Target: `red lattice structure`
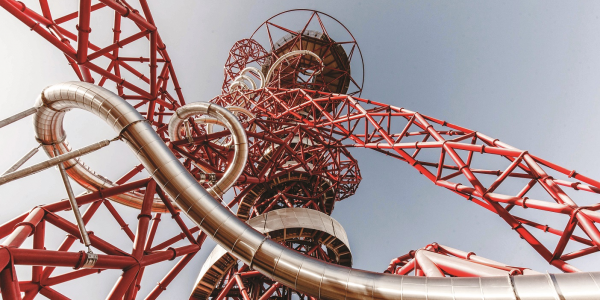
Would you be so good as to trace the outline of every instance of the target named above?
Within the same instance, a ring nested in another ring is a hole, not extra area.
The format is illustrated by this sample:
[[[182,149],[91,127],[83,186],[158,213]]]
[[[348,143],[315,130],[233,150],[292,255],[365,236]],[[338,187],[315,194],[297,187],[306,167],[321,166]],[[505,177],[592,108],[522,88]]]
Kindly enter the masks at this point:
[[[600,203],[581,206],[572,199],[580,193],[600,193],[600,182],[572,170],[565,168],[478,132],[438,119],[405,109],[365,99],[344,95],[334,95],[321,92],[309,93],[302,90],[287,90],[267,89],[258,97],[246,99],[254,111],[263,113],[274,119],[287,118],[301,122],[333,139],[337,139],[347,147],[372,149],[407,163],[438,186],[443,187],[498,215],[539,253],[546,261],[565,272],[576,272],[576,268],[566,262],[599,251],[600,233],[596,225],[600,218]],[[567,219],[562,228],[556,228],[517,215],[520,209],[532,209],[551,214],[562,214]],[[540,230],[546,233],[560,236],[559,242],[552,246],[543,245],[527,228]],[[527,196],[534,186],[540,186],[547,194],[546,199],[534,199]],[[583,248],[569,253],[563,253],[568,243],[577,243]],[[573,235],[576,226],[580,228],[586,236]],[[289,97],[283,95],[293,95],[295,105],[290,105]],[[503,164],[505,169],[494,169]],[[248,94],[257,93],[251,90]]]
[[[336,20],[321,12],[298,10],[307,16],[307,21],[291,29],[280,22],[284,15],[277,15],[263,23],[251,37],[235,43],[226,62],[222,94],[210,101],[227,108],[237,107],[250,112],[237,116],[245,127],[249,146],[248,161],[233,190],[233,197],[227,204],[241,219],[250,221],[289,210],[308,210],[327,221],[336,203],[354,194],[362,178],[357,163],[348,148],[369,148],[407,163],[436,185],[447,189],[498,215],[547,261],[564,272],[578,272],[568,261],[597,252],[600,248],[600,233],[596,223],[600,221],[600,203],[581,205],[574,198],[582,193],[600,194],[600,182],[475,131],[403,108],[361,98],[364,69],[358,45],[347,29]],[[82,238],[77,225],[59,214],[70,209],[66,201],[40,206],[0,226],[0,238],[5,238],[0,248],[0,288],[3,299],[32,299],[40,294],[52,299],[66,299],[66,293],[57,291],[56,286],[111,269],[122,270],[111,291],[107,291],[107,299],[136,299],[144,273],[158,263],[178,259],[173,267],[144,299],[157,299],[201,248],[206,236],[199,228],[186,225],[183,216],[151,178],[131,181],[144,168],[139,165],[115,181],[115,187],[91,191],[76,198],[77,206],[88,205],[83,214],[84,223],[89,223],[99,209],[106,209],[124,233],[120,238],[90,232],[91,245],[99,254],[96,262],[90,269],[85,251],[70,250]],[[145,0],[133,6],[125,1],[103,0],[93,5],[88,1],[79,1],[79,11],[55,18],[46,0],[41,0],[39,9],[33,10],[14,0],[0,0],[2,7],[64,53],[79,80],[104,85],[113,81],[118,95],[127,100],[144,115],[188,170],[206,187],[222,177],[233,156],[228,130],[214,131],[196,118],[189,118],[185,138],[171,143],[167,131],[168,118],[185,102],[170,58]],[[483,259],[473,262],[474,256],[448,247],[432,244],[414,253],[399,257],[388,268],[388,273],[433,276],[484,276],[488,273],[464,271],[474,264],[512,274],[524,274],[527,269],[508,266]],[[191,295],[198,298],[265,299],[272,297],[294,297],[315,299],[269,279],[233,258],[223,257],[228,266],[213,276],[212,287]],[[326,229],[299,226],[270,232],[282,244],[326,262],[351,266],[345,234],[337,236]],[[92,13],[102,13],[113,19],[112,44],[95,45],[89,19]],[[108,198],[132,191],[144,195],[142,205],[133,216],[122,216]],[[564,222],[557,227],[545,225],[542,218],[534,219],[522,215],[525,209],[563,216]],[[154,241],[164,215],[170,215],[179,230],[163,241]],[[46,226],[68,234],[56,250],[46,249]],[[248,72],[248,80],[265,80],[256,88],[231,88],[243,70],[249,67],[259,70]],[[139,57],[123,56],[124,48],[138,49],[132,45],[141,42],[149,44],[150,53]],[[560,237],[556,244],[544,244],[531,233],[535,230]],[[31,266],[31,278],[20,278],[15,266]],[[128,22],[139,30],[126,34],[122,32],[122,22]],[[528,198],[536,187],[547,194],[543,199]],[[165,207],[160,211],[152,211],[154,200],[159,199]],[[130,248],[117,247],[115,241],[125,238]],[[64,267],[76,269],[54,276],[55,269]],[[137,218],[135,233],[125,220]],[[33,241],[31,249],[21,247],[30,235]],[[565,253],[566,246],[577,245],[578,250]],[[341,26],[342,30],[332,31],[330,24]],[[139,85],[131,82],[138,77],[143,83]],[[452,264],[463,266],[449,271]],[[584,235],[574,234],[577,227]],[[346,32],[348,37],[333,34]]]
[[[10,13],[39,35],[62,51],[79,80],[105,86],[109,82],[114,83],[118,95],[132,104],[161,132],[160,128],[165,125],[164,117],[175,108],[186,104],[170,57],[156,27],[147,1],[141,0],[135,7],[124,1],[105,0],[93,5],[91,0],[79,1],[79,10],[59,17],[53,14],[49,1],[42,0],[35,9],[29,8],[21,1],[2,0],[0,6]],[[95,28],[99,33],[93,32],[90,26],[92,13],[99,14],[104,18],[113,19],[113,25],[109,32],[104,28]],[[107,35],[111,36],[112,44],[104,45],[95,44],[93,40],[107,40]],[[140,52],[141,43],[146,43],[149,52]],[[134,57],[129,53],[140,53]],[[131,30],[132,26],[138,30]]]
[[[540,274],[541,273],[525,268],[511,266],[481,257],[472,252],[466,252],[446,246],[440,245],[436,243],[432,243],[421,249],[407,253],[391,261],[389,267],[383,272],[399,275],[406,275],[412,272],[415,276],[438,277],[478,277],[489,276],[526,275]]]
[[[245,219],[270,210],[274,207],[310,207],[330,215],[335,203],[354,194],[361,178],[357,162],[345,148],[335,140],[323,135],[319,132],[291,122],[285,119],[255,117],[247,127],[255,125],[257,129],[247,131],[250,147],[249,161],[246,169],[238,182],[250,184],[236,186],[236,195],[230,205],[239,204],[238,217]],[[216,97],[212,102],[225,106],[240,104],[241,99],[247,97],[242,92]],[[268,190],[273,196],[256,203],[258,197]],[[294,187],[283,183],[293,182]],[[289,192],[290,188],[297,191],[294,193]],[[248,198],[248,192],[255,196]]]
[[[257,64],[263,66],[268,58],[268,54],[264,48],[259,43],[252,39],[245,39],[236,42],[231,49],[227,60],[224,66],[224,81],[222,87],[223,94],[227,94],[229,91],[229,87],[233,81],[248,65]]]
[[[105,207],[124,231],[124,236],[131,240],[132,250],[128,251],[119,248],[103,237],[90,232],[92,247],[103,253],[98,255],[98,259],[93,269],[84,268],[86,257],[85,251],[68,251],[81,238],[77,225],[57,214],[70,209],[68,201],[62,201],[38,207],[0,226],[0,237],[7,237],[0,247],[2,262],[5,266],[0,276],[3,299],[21,299],[21,292],[25,293],[22,299],[33,299],[39,294],[51,299],[66,299],[64,295],[54,289],[55,285],[74,280],[111,269],[124,270],[122,276],[118,278],[112,291],[107,294],[108,299],[135,299],[144,270],[158,263],[179,258],[178,262],[150,294],[145,299],[156,299],[198,251],[206,238],[206,234],[192,235],[198,231],[198,227],[188,228],[162,192],[156,189],[156,183],[149,178],[132,182],[113,188],[87,194],[76,198],[79,206],[90,204],[82,215],[86,224],[101,207]],[[152,197],[146,196],[138,217],[137,230],[133,231],[107,198],[120,193],[137,190],[151,196],[156,192],[165,200],[171,212],[171,216],[182,230],[169,239],[155,243],[154,238],[161,222],[161,213],[151,214]],[[65,232],[67,236],[56,250],[45,249],[45,237],[47,225],[52,225],[53,229]],[[31,280],[17,281],[15,265],[32,266]],[[33,249],[19,248],[29,236],[33,236]],[[75,270],[59,275],[52,275],[58,267],[68,267]],[[176,247],[170,247],[181,240],[186,240],[189,244]]]
[[[274,63],[284,55],[294,51],[309,50],[321,59],[320,64],[315,57],[307,54],[294,55],[282,61],[273,71],[272,77],[265,82],[265,86],[291,88],[301,88],[311,90],[353,95],[360,94],[363,88],[364,78],[364,64],[360,48],[354,37],[346,27],[336,19],[325,13],[309,10],[299,9],[280,13],[268,19],[254,32],[250,38],[236,42],[230,51],[225,67],[225,78],[222,89],[224,93],[229,92],[229,87],[233,79],[237,77],[243,69],[249,66],[255,67],[261,71],[265,77]],[[301,29],[290,29],[290,25],[284,25],[289,12],[304,13],[300,19],[300,23],[294,25]],[[335,41],[330,34],[328,28],[340,37]],[[258,79],[257,74],[253,74],[254,78]],[[352,66],[354,75],[350,71]],[[320,67],[320,72],[315,72]]]

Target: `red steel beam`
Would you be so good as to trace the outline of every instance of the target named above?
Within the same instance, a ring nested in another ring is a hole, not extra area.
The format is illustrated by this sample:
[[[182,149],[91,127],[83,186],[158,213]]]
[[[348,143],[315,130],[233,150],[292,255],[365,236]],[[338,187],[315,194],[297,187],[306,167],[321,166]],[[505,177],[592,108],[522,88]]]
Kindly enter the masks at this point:
[[[77,27],[78,32],[78,36],[77,55],[76,54],[77,63],[81,65],[88,61],[87,54],[88,49],[89,35],[91,31],[90,25],[91,5],[91,0],[80,0],[79,7],[79,23]],[[85,71],[84,70],[83,75],[85,81],[93,83],[94,81],[89,72]]]
[[[179,273],[189,262],[195,255],[197,253],[190,253],[183,257],[167,275],[167,276],[157,283],[157,285],[144,300],[153,300],[158,298],[162,292],[166,290],[168,285],[172,282]]]
[[[15,228],[11,234],[2,244],[2,246],[7,247],[14,247],[19,248],[25,240],[25,239],[34,233],[36,227],[45,215],[45,212],[42,208],[38,207],[31,211],[27,217],[20,223],[16,224]]]
[[[130,239],[132,241],[134,241],[135,237],[135,235],[120,215],[109,200],[104,200],[103,203],[115,220]]]
[[[577,270],[559,259],[560,254],[553,254],[522,226],[522,222],[531,222],[514,216],[509,212],[515,205],[555,213],[567,214],[576,218],[578,227],[582,228],[593,244],[600,248],[600,233],[595,222],[600,222],[600,214],[596,211],[600,205],[581,208],[558,186],[561,185],[596,193],[600,192],[600,183],[577,173],[549,162],[479,133],[447,122],[404,109],[369,100],[346,96],[330,96],[320,92],[269,88],[257,98],[245,97],[254,107],[253,112],[259,114],[265,114],[275,119],[295,120],[303,122],[304,126],[315,127],[325,134],[331,137],[337,136],[346,146],[371,148],[378,151],[385,150],[395,151],[398,155],[393,157],[401,158],[438,185],[449,189],[499,215],[549,262],[567,272]],[[512,163],[503,171],[496,171],[472,168],[471,161],[475,152],[507,158]],[[494,192],[510,177],[534,179],[516,196],[506,195]],[[525,196],[536,180],[556,202],[552,202],[530,199]],[[542,169],[542,165],[569,176],[584,181],[586,185],[557,180],[551,177]],[[422,148],[438,149],[440,151],[439,162],[420,161],[417,156]],[[570,240],[582,241],[586,240],[572,234],[572,226],[568,226],[564,232],[560,232],[562,239],[556,252],[562,253],[561,248]],[[414,134],[418,135],[431,136],[435,141],[401,142],[402,137]],[[299,114],[300,110],[311,113],[315,111],[322,117],[309,121]],[[482,174],[496,176],[491,185],[484,186],[479,179]],[[390,126],[392,119],[405,122],[398,135]],[[334,97],[339,101],[338,107],[329,111],[324,109],[324,105]],[[467,185],[451,182],[457,175],[464,175],[468,181]],[[442,176],[442,170],[455,169],[455,174]],[[575,256],[596,252],[589,249],[574,253]],[[302,100],[294,100],[294,106],[287,105],[286,99],[291,97]],[[458,155],[458,151],[467,151],[467,161]],[[437,175],[432,174],[425,166],[436,168]],[[445,157],[450,157],[451,163],[444,164]],[[419,128],[418,132],[414,132],[410,127]],[[411,156],[405,151],[415,150]],[[507,203],[506,209],[498,203]],[[248,95],[257,91],[247,91]]]
[[[151,248],[149,251],[152,252],[163,249],[170,246],[175,243],[186,238],[186,234],[182,233],[171,238]],[[190,229],[190,233],[194,233],[200,230],[197,226]]]
[[[39,222],[35,230],[33,241],[33,248],[36,249],[41,249],[41,250],[45,249],[45,222],[43,221]],[[42,266],[32,266],[32,281],[40,283],[43,269]]]
[[[82,217],[84,224],[88,225],[87,224],[95,213],[101,203],[101,201],[94,202],[87,208]],[[76,237],[72,235],[68,234],[59,247],[57,251],[67,251],[72,245],[76,241]],[[41,277],[40,282],[45,282],[49,277],[55,269],[55,267],[46,266],[43,270]]]
[[[109,198],[113,196],[134,190],[138,189],[144,186],[152,179],[146,178],[122,185],[93,192],[76,198],[78,205],[80,206],[105,198]],[[70,208],[70,204],[65,201],[60,201],[55,203],[49,204],[43,206],[45,210],[52,212],[56,212],[66,210]]]
[[[151,211],[152,206],[156,189],[156,182],[153,180],[148,183],[146,187],[145,193],[142,204],[142,207],[138,216],[138,224],[135,239],[133,244],[132,255],[138,261],[142,258],[147,240],[148,230],[150,219],[152,218]],[[136,284],[131,284],[127,290],[124,299],[129,300],[135,299],[145,268],[141,267],[136,275],[134,282]]]
[[[142,258],[147,236],[149,223],[152,217],[151,212],[152,205],[154,200],[154,196],[156,188],[156,183],[153,179],[147,185],[140,214],[138,216],[138,223],[134,245],[132,252],[132,256],[138,260]]]
[[[127,270],[123,272],[123,273],[119,278],[111,291],[109,295],[106,299],[109,300],[122,300],[122,299],[126,292],[129,287],[134,280],[139,271],[139,266],[134,266]]]
[[[76,252],[60,251],[33,249],[28,249],[12,248],[10,252],[16,265],[27,265],[31,266],[35,265],[61,267],[69,267],[73,268],[79,265],[85,257],[85,253]],[[133,257],[122,255],[108,255],[98,254],[98,260],[93,268],[99,269],[123,269],[137,264],[137,261]]]
[[[241,277],[240,278],[240,274],[235,274],[234,277],[237,284],[244,300],[250,300],[247,289],[244,284]]]
[[[81,239],[78,227],[74,224],[59,216],[53,213],[46,213],[46,220],[53,225],[66,232],[80,239]],[[89,238],[90,236],[91,245],[95,248],[107,254],[114,255],[119,255],[125,252],[117,247],[98,237],[90,232]]]
[[[71,299],[67,297],[53,289],[49,287],[46,286],[41,288],[40,293],[41,294],[47,298],[53,300],[69,300]]]
[[[59,284],[90,275],[99,273],[105,269],[80,269],[78,270],[63,274],[48,278],[48,279],[44,280],[43,285],[46,286],[50,286]]]
[[[0,290],[3,300],[21,300],[21,293],[17,277],[16,271],[14,265],[10,264],[3,269],[0,273]]]
[[[162,292],[166,290],[168,286],[183,269],[191,260],[198,252],[191,252],[193,253],[186,254],[169,272],[161,281],[157,283],[157,285],[150,293],[144,300],[153,300],[158,298]],[[202,245],[205,240],[207,235],[202,231],[197,239],[197,244]]]
[[[29,213],[25,213],[5,223],[0,226],[0,239],[5,237],[12,233],[13,230],[16,225],[22,221],[27,217]]]
[[[190,231],[183,221],[180,215],[180,212],[176,211],[172,204],[164,192],[161,188],[157,188],[157,193],[171,214],[172,217],[176,222],[182,231],[191,243],[194,244],[196,243],[195,239]]]
[[[225,286],[214,300],[222,300],[227,294],[231,289],[236,282],[236,279],[230,277],[227,284]]]
[[[49,32],[41,27],[38,23],[22,12],[16,7],[12,5],[12,1],[8,0],[0,0],[0,6],[2,7],[26,25],[33,31],[37,33],[56,47],[64,53],[70,57],[74,59],[76,58],[76,51],[66,45],[61,41],[55,37]]]

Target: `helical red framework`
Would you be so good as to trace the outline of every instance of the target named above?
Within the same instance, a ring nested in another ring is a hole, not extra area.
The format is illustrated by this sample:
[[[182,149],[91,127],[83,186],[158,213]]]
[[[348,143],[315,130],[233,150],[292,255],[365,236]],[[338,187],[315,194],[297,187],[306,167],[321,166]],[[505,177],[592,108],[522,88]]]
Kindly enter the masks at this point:
[[[287,28],[271,17],[250,38],[235,42],[226,63],[222,94],[211,101],[224,107],[236,106],[245,112],[237,114],[247,130],[250,148],[247,166],[234,187],[234,198],[226,205],[237,210],[237,217],[247,220],[283,209],[307,208],[329,215],[337,202],[353,195],[361,179],[359,167],[347,148],[369,148],[407,163],[438,186],[445,188],[498,215],[549,263],[564,272],[578,272],[568,261],[597,252],[600,248],[600,233],[596,223],[600,221],[600,204],[578,205],[575,200],[579,193],[600,193],[600,182],[475,131],[403,108],[361,98],[362,80],[351,74],[363,67],[359,46],[348,31],[349,38],[330,36],[326,24],[343,25],[324,13],[299,10],[309,16],[303,28]],[[51,299],[68,299],[53,286],[110,269],[124,270],[106,299],[136,299],[145,270],[162,261],[180,259],[145,299],[157,299],[201,248],[206,236],[198,227],[188,228],[177,210],[152,179],[130,180],[144,169],[140,164],[114,182],[115,187],[90,191],[76,199],[79,206],[89,204],[82,216],[87,223],[102,206],[107,209],[132,243],[132,249],[120,249],[99,234],[90,234],[92,247],[101,253],[92,269],[85,267],[86,253],[68,251],[81,237],[77,225],[56,214],[70,208],[66,201],[40,206],[0,226],[0,237],[5,238],[0,249],[0,288],[3,299],[32,299],[40,294]],[[90,1],[80,1],[79,11],[55,18],[46,0],[40,0],[40,15],[17,0],[0,0],[2,7],[64,53],[79,80],[105,86],[109,81],[115,84],[117,93],[140,111],[193,175],[207,187],[222,177],[233,155],[228,130],[216,131],[191,117],[181,131],[183,139],[171,142],[167,132],[169,119],[176,109],[186,104],[171,61],[145,0],[133,6],[124,1],[103,0],[93,6]],[[422,276],[484,276],[496,273],[525,274],[531,270],[501,264],[442,245],[432,244],[393,260],[386,272]],[[266,299],[272,296],[290,297],[294,291],[261,275],[231,257],[224,258],[229,266],[216,276],[212,286],[203,290],[197,287],[191,297]],[[306,254],[328,262],[349,265],[352,259],[344,260],[343,243],[332,246],[334,238],[320,231],[308,237],[301,231],[292,237],[272,235],[284,244]],[[144,194],[135,233],[126,223],[108,198],[131,191]],[[89,39],[91,13],[104,13],[114,18],[112,44],[97,45]],[[565,216],[564,227],[555,228],[517,215],[524,209]],[[154,238],[164,213],[172,217],[182,231],[159,243]],[[57,250],[45,249],[45,231],[49,224],[69,234]],[[122,49],[137,40],[147,40],[151,51],[138,57],[122,56]],[[561,237],[556,245],[543,244],[529,230],[539,230]],[[547,192],[547,199],[529,199],[528,194],[535,185]],[[32,266],[32,278],[19,278],[15,265]],[[122,22],[131,22],[140,30],[126,36],[121,32]],[[70,267],[76,270],[60,275],[52,275],[57,267]],[[33,235],[33,249],[21,248],[24,240]],[[579,244],[579,250],[564,254],[567,244]],[[161,209],[153,208],[154,194],[162,201]],[[142,78],[143,84],[133,84],[133,78]],[[183,239],[188,245],[171,247]],[[262,78],[261,85],[253,87],[254,81]],[[577,226],[585,235],[574,235]],[[315,299],[311,295],[296,294],[301,297]]]

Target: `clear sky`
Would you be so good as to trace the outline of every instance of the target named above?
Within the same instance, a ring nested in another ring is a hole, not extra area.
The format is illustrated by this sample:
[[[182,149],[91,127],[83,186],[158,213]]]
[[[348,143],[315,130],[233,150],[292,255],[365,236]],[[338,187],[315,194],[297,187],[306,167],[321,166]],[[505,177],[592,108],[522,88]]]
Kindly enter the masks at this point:
[[[363,97],[413,110],[475,130],[596,179],[600,178],[599,140],[600,116],[600,1],[559,2],[555,1],[171,1],[152,0],[150,4],[161,35],[169,50],[187,101],[208,101],[220,92],[223,65],[233,42],[247,37],[269,16],[291,8],[311,8],[330,14],[346,25],[360,45],[364,57],[366,78]],[[499,217],[435,185],[406,164],[368,150],[355,149],[351,151],[358,160],[364,180],[355,195],[337,204],[332,216],[344,226],[348,234],[356,268],[383,272],[391,259],[432,242],[444,244],[512,265],[529,267],[539,271],[558,272],[550,266]],[[62,54],[5,11],[0,9],[0,119],[30,107],[44,86],[77,79]],[[58,172],[52,169],[18,182],[0,186],[1,201],[0,220],[7,220],[39,204],[53,202],[66,197]],[[31,121],[25,120],[16,125],[1,129],[0,170],[5,170],[35,144]],[[67,117],[66,129],[75,148],[115,135],[106,125],[84,113],[74,112]],[[125,145],[117,144],[85,158],[92,167],[110,178],[115,178],[137,163]],[[172,299],[187,298],[199,269],[214,244],[209,242],[167,292]],[[118,274],[106,272],[95,281],[57,288],[71,298],[81,299],[80,292],[109,289]],[[572,262],[578,268],[591,271],[600,269],[597,256]],[[165,273],[157,271],[143,281],[141,295],[145,295]],[[97,220],[89,230],[109,226]],[[61,238],[58,234],[48,247],[57,246]],[[40,152],[34,161],[42,161],[46,156]],[[102,299],[105,294],[99,294],[87,299]],[[75,11],[78,5],[72,0],[70,6]],[[135,216],[128,222],[135,227]]]

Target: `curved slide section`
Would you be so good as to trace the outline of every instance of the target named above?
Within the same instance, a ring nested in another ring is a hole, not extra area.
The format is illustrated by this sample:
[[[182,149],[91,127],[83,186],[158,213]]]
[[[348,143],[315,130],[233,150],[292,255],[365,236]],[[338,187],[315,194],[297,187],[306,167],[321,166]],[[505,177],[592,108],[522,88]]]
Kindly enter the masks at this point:
[[[245,168],[248,152],[247,138],[243,127],[238,121],[236,116],[226,109],[216,104],[204,102],[196,102],[188,104],[177,109],[169,122],[168,131],[172,141],[176,141],[182,139],[177,132],[185,120],[196,115],[207,115],[213,117],[217,120],[218,124],[222,124],[230,130],[233,136],[232,141],[234,148],[234,156],[223,177],[214,185],[206,191],[213,197],[221,197],[228,189],[232,187]]]

